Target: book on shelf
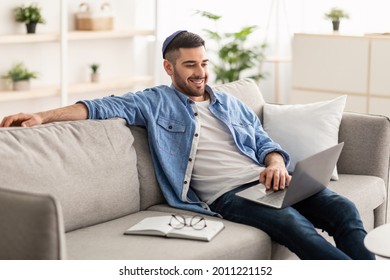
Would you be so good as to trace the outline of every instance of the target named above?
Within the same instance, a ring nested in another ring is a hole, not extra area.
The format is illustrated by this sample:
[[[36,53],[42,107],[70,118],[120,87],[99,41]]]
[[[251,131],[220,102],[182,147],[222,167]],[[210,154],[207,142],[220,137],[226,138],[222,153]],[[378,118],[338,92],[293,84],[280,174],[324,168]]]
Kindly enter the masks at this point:
[[[127,229],[124,233],[126,235],[144,235],[161,236],[171,238],[180,238],[197,240],[206,241],[211,241],[224,227],[223,222],[214,220],[205,219],[206,225],[203,229],[197,229],[193,227],[189,226],[184,226],[178,229],[173,227],[169,224],[173,216],[157,216],[155,217],[149,217],[145,218],[136,224]],[[191,217],[186,217],[186,224],[190,224]]]

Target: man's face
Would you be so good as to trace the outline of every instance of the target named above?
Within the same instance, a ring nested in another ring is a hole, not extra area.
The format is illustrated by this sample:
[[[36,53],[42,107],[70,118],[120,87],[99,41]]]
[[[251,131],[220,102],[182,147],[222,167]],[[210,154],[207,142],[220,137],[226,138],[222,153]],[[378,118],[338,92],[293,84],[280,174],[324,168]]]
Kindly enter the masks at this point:
[[[205,48],[202,46],[195,48],[183,48],[179,49],[179,53],[175,63],[173,64],[167,61],[164,62],[164,66],[168,74],[171,76],[172,82],[176,89],[185,94],[195,101],[204,101],[205,85],[207,84],[208,76],[208,60],[206,56]]]

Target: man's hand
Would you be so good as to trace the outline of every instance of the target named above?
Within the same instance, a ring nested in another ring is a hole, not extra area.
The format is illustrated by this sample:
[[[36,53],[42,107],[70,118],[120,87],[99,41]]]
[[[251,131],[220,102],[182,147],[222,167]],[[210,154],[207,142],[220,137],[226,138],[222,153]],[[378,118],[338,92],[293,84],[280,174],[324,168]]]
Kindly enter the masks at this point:
[[[279,153],[273,152],[267,155],[265,159],[265,163],[266,167],[260,174],[260,178],[259,179],[260,183],[264,184],[267,190],[273,189],[275,191],[282,190],[289,185],[291,180],[291,176],[289,175],[285,165],[283,157]]]
[[[41,116],[38,114],[32,114],[21,113],[17,114],[5,117],[4,118],[0,124],[0,127],[4,127],[17,126],[27,127],[40,124],[43,122]]]

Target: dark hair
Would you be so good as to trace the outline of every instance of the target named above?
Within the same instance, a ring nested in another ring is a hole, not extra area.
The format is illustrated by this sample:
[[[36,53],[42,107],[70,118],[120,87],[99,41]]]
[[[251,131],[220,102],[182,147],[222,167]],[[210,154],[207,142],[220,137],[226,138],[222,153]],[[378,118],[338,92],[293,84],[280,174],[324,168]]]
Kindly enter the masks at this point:
[[[163,54],[165,59],[166,57],[169,61],[176,59],[172,55],[173,52],[178,50],[181,48],[194,48],[202,46],[205,46],[205,42],[199,35],[186,31],[184,31],[177,35],[169,44],[166,48],[164,54]]]

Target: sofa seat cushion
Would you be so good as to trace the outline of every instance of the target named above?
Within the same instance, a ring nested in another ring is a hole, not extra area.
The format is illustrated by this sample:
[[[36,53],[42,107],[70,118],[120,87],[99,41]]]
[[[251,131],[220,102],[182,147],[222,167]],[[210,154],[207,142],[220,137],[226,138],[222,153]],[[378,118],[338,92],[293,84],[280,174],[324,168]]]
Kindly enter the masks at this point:
[[[165,206],[166,212],[152,211],[142,211],[101,224],[66,233],[67,251],[68,259],[185,259],[269,259],[271,252],[271,243],[269,237],[264,233],[252,227],[241,225],[227,221],[224,221],[225,228],[213,239],[209,242],[153,236],[124,235],[123,232],[128,228],[138,222],[147,217],[162,215],[167,215],[167,213],[179,213],[175,209]],[[219,219],[214,217],[206,217],[210,219]]]

